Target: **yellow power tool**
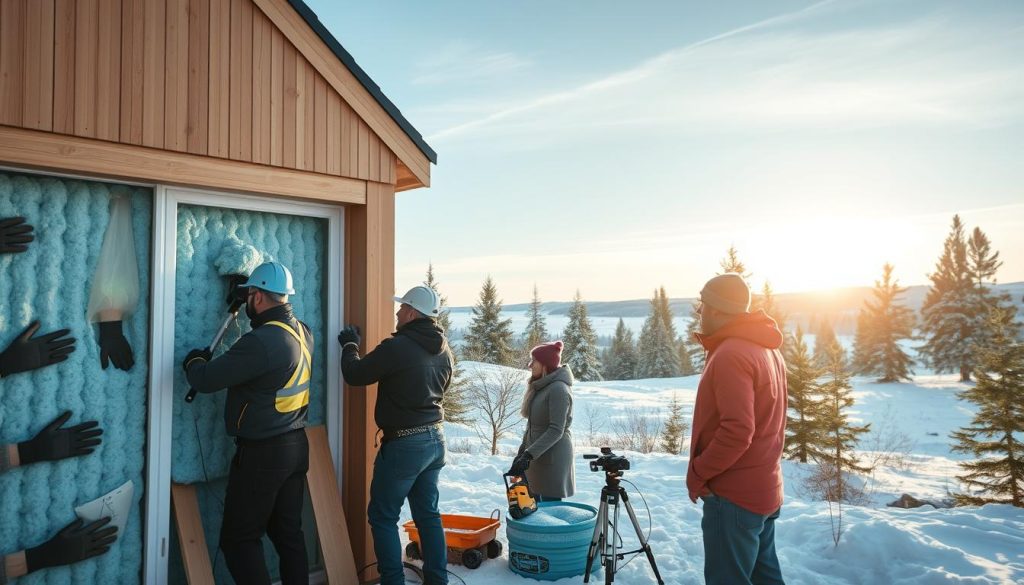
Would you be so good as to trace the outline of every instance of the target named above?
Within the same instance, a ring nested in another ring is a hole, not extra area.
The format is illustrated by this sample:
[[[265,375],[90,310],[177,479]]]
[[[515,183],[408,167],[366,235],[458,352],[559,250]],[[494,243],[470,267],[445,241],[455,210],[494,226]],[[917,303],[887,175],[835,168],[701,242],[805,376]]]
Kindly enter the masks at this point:
[[[516,476],[505,473],[503,477],[505,483],[509,505],[509,516],[514,519],[520,519],[529,515],[537,510],[537,504],[536,500],[530,492],[528,482],[526,476]]]

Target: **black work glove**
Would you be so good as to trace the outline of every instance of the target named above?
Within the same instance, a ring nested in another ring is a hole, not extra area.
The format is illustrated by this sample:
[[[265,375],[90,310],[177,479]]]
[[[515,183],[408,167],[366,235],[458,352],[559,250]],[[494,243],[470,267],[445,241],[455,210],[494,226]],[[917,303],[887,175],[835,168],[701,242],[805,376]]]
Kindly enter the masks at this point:
[[[200,349],[192,349],[186,356],[182,365],[184,371],[187,374],[190,364],[197,361],[208,362],[212,359],[212,353],[209,348],[204,348]]]
[[[36,369],[61,362],[67,359],[68,354],[74,351],[75,338],[63,336],[69,335],[70,329],[63,329],[35,338],[31,337],[38,331],[40,325],[39,321],[33,321],[0,355],[0,377],[8,376],[12,374]]]
[[[15,253],[26,252],[28,243],[34,241],[33,226],[25,223],[26,219],[23,217],[15,217],[11,218],[0,219],[0,253]]]
[[[515,458],[508,472],[508,475],[517,476],[521,477],[528,468],[533,457],[528,451],[524,451]]]
[[[226,298],[226,303],[229,307],[236,303],[240,306],[246,302],[249,288],[237,288],[242,284],[248,281],[248,277],[240,274],[234,274],[229,276],[229,285],[228,294]]]
[[[123,334],[122,327],[122,321],[99,322],[99,339],[101,364],[103,369],[107,369],[109,363],[113,362],[115,368],[127,371],[134,365],[132,349]]]
[[[61,428],[71,417],[71,411],[66,411],[39,432],[33,439],[18,444],[19,459],[22,465],[43,461],[56,461],[62,459],[90,454],[101,442],[100,436],[103,432],[96,421],[87,421],[72,427]]]
[[[113,526],[105,527],[112,520],[107,517],[85,525],[82,519],[77,519],[59,532],[50,540],[36,547],[25,551],[28,573],[45,568],[66,565],[106,553],[117,538],[117,528]]]
[[[338,343],[344,348],[346,344],[353,343],[359,345],[361,341],[360,330],[358,326],[352,325],[346,325],[338,335]]]

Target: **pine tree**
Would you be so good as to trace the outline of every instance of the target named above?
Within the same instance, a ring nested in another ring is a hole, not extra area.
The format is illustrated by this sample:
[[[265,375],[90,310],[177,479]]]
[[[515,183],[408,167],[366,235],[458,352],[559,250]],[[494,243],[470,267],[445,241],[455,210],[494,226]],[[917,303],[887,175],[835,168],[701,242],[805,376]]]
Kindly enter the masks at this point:
[[[959,503],[977,505],[988,503],[1007,503],[1024,508],[1024,387],[1024,343],[1017,339],[1013,328],[1007,326],[1006,310],[995,310],[986,324],[992,342],[980,351],[979,366],[975,372],[977,384],[960,393],[960,398],[974,403],[977,409],[970,425],[951,434],[955,440],[954,451],[973,455],[980,459],[960,463],[966,474],[957,477],[967,486],[979,490],[973,493],[957,494],[956,498]]]
[[[587,315],[587,309],[578,290],[574,298],[574,302],[569,312],[569,320],[563,333],[563,362],[570,367],[575,377],[582,381],[602,381],[601,364],[598,354],[596,334]]]
[[[974,362],[975,350],[972,343],[972,327],[975,323],[974,314],[977,307],[967,256],[967,246],[962,223],[958,215],[953,218],[951,231],[945,241],[942,255],[937,263],[935,272],[928,276],[932,282],[921,310],[921,331],[926,343],[919,348],[924,363],[940,373],[958,370],[962,381],[969,381]]]
[[[677,394],[673,393],[672,399],[668,407],[669,411],[669,415],[663,426],[661,438],[661,447],[665,452],[676,455],[681,454],[687,426],[683,416],[683,408]]]
[[[898,282],[892,278],[893,265],[884,264],[882,281],[876,281],[873,293],[874,299],[866,301],[858,316],[853,359],[855,371],[863,375],[879,376],[878,382],[897,382],[904,379],[911,380],[913,359],[901,348],[898,342],[903,339],[911,339],[913,335],[913,312],[901,303],[899,297],[907,290],[898,286]]]
[[[767,280],[762,288],[762,293],[755,298],[753,305],[754,309],[762,310],[775,321],[781,331],[785,333],[787,316],[777,304],[773,290],[769,282]]]
[[[700,373],[703,371],[705,359],[705,351],[702,345],[697,339],[696,334],[701,332],[701,319],[699,307],[700,303],[697,301],[692,303],[690,320],[687,326],[685,337],[686,347],[695,373]]]
[[[976,227],[968,241],[967,256],[968,269],[972,282],[972,292],[971,299],[973,320],[970,330],[971,345],[979,351],[992,345],[993,328],[989,322],[993,315],[1004,317],[1004,324],[1011,337],[1016,337],[1020,329],[1015,320],[1016,310],[1008,294],[994,294],[988,285],[996,283],[996,274],[1002,263],[999,259],[999,252],[992,251],[991,242],[983,231]]]
[[[680,375],[679,355],[676,345],[676,335],[666,292],[663,287],[656,291],[651,302],[651,311],[644,324],[638,343],[638,357],[637,378],[658,378],[675,377]]]
[[[825,432],[823,427],[824,405],[820,395],[821,387],[818,380],[823,374],[823,370],[816,366],[809,352],[802,329],[798,326],[792,343],[787,346],[785,359],[787,370],[789,416],[787,418],[785,453],[787,458],[805,463],[811,460],[819,460],[827,447]]]
[[[546,320],[544,315],[541,311],[541,302],[536,284],[534,286],[533,293],[533,297],[528,310],[528,316],[529,320],[523,335],[523,342],[524,354],[538,345],[549,340],[549,334],[546,328]]]
[[[610,347],[606,350],[604,359],[601,361],[604,365],[604,380],[626,380],[633,379],[636,373],[637,363],[637,350],[633,340],[633,333],[624,323],[620,317]]]
[[[739,260],[738,253],[734,245],[731,245],[727,252],[726,257],[719,262],[723,273],[735,273],[741,275],[745,280],[749,280],[751,273],[747,272],[745,264]]]
[[[831,359],[832,355],[837,349],[842,350],[832,325],[827,319],[822,319],[818,331],[816,332],[814,352],[814,360],[817,366],[821,368],[827,368]]]
[[[473,315],[464,340],[464,356],[470,360],[502,365],[514,365],[513,334],[511,328],[511,319],[501,319],[502,303],[498,296],[498,292],[492,278],[488,276],[483,285],[478,301],[472,310]]]
[[[470,399],[467,390],[468,384],[455,352],[452,350],[453,371],[450,385],[444,392],[442,398],[442,405],[445,421],[461,424],[468,424],[472,422]],[[448,307],[448,300],[446,296],[440,293],[439,286],[434,274],[432,263],[429,263],[424,284],[438,293],[441,305],[441,309],[437,322],[448,338],[451,327],[450,311]]]
[[[847,370],[845,352],[837,343],[828,351],[828,362],[825,373],[825,381],[821,384],[822,408],[821,428],[826,432],[826,447],[820,455],[820,462],[836,473],[837,481],[833,501],[842,501],[846,495],[844,476],[850,472],[866,473],[870,471],[868,467],[861,465],[854,452],[858,440],[858,436],[869,431],[870,425],[855,426],[850,423],[846,412],[854,403],[850,381],[850,375]]]
[[[685,337],[680,336],[676,342],[680,368],[680,376],[691,376],[699,373],[694,365],[689,344],[686,343]]]

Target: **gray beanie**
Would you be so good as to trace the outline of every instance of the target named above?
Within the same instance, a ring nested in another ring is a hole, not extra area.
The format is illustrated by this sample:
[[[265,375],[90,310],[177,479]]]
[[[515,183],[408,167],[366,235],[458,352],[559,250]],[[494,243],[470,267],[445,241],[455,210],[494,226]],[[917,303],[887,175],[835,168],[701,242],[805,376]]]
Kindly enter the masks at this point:
[[[749,287],[741,275],[734,273],[725,273],[709,280],[705,285],[700,294],[701,301],[723,313],[732,314],[748,313],[751,301],[751,295]]]

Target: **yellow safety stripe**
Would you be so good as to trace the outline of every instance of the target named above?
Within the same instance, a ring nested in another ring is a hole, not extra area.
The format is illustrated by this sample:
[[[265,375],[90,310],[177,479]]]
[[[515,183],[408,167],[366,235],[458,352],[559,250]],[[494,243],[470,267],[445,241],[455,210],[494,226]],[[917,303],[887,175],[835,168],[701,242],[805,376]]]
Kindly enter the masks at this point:
[[[308,385],[311,374],[311,355],[305,340],[305,335],[300,325],[298,332],[288,325],[277,320],[266,323],[282,328],[290,334],[299,342],[302,358],[289,380],[281,390],[290,390],[296,387],[306,386],[305,390],[292,395],[276,397],[275,406],[279,412],[292,412],[309,404],[309,392]]]

